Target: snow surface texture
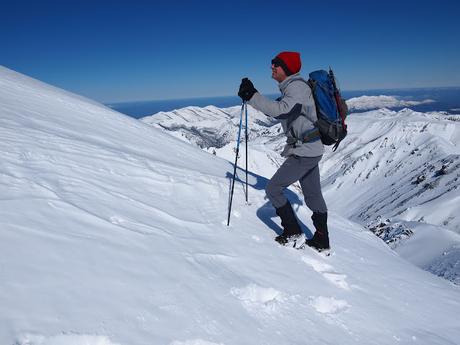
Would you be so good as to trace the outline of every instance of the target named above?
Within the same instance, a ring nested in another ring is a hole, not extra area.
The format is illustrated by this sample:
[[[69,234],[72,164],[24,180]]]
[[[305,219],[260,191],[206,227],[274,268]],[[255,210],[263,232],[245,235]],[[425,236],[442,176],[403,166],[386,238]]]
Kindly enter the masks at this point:
[[[328,149],[320,164],[323,189],[329,209],[368,227],[394,249],[411,241],[413,253],[407,250],[400,251],[401,255],[425,269],[460,284],[460,216],[460,149],[460,123],[455,116],[448,116],[444,113],[420,113],[407,109],[396,112],[385,108],[358,114],[351,114],[347,120],[349,128],[348,136],[335,153]],[[168,113],[159,113],[141,120],[230,161],[234,160],[234,150],[241,107],[221,109],[213,107],[200,108],[189,107]],[[249,170],[270,178],[284,160],[280,155],[285,139],[279,124],[249,106]],[[225,138],[225,146],[200,145],[205,132],[208,144],[217,141],[209,138],[212,128],[219,128],[215,132],[217,138]],[[370,105],[368,95],[350,100],[355,108],[363,109]],[[434,225],[425,236],[411,236],[424,224]],[[429,255],[422,265],[416,256],[421,251],[425,256],[428,248]],[[386,96],[375,96],[373,100],[387,100],[386,105],[391,103]],[[240,164],[244,164],[245,154],[242,146]]]
[[[242,184],[236,184],[231,227],[225,226],[229,183],[233,168],[230,162],[207,153],[140,122],[97,104],[0,67],[0,228],[0,345],[145,345],[338,344],[458,344],[460,333],[457,316],[460,305],[459,288],[408,263],[362,226],[332,212],[329,220],[334,254],[326,258],[309,249],[302,251],[278,246],[272,239],[280,229],[272,207],[265,202],[263,189],[267,178],[250,172],[250,205],[245,205]],[[313,228],[301,200],[293,200],[306,232]]]

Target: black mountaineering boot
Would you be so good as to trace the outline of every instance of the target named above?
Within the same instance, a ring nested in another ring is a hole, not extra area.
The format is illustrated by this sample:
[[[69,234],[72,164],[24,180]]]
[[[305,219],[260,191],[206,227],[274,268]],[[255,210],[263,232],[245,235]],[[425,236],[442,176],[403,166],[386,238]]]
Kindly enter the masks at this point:
[[[330,249],[329,239],[328,235],[327,218],[327,213],[314,212],[312,216],[313,223],[316,230],[312,239],[306,241],[307,245],[316,249],[321,252],[321,251]]]
[[[282,234],[276,237],[275,240],[282,245],[286,245],[290,240],[298,237],[302,233],[296,217],[294,212],[289,201],[285,205],[279,208],[276,208],[276,213],[281,219],[281,224],[284,230]]]

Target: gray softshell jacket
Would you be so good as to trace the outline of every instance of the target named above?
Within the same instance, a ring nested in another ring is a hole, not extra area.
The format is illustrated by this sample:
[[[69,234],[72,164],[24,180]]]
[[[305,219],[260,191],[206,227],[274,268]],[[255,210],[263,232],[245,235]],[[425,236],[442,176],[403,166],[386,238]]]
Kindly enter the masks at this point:
[[[281,155],[287,157],[293,155],[305,157],[315,157],[324,154],[324,148],[320,139],[304,143],[299,140],[308,133],[315,129],[314,125],[317,121],[316,108],[311,90],[306,81],[298,73],[288,77],[278,85],[282,95],[278,100],[273,101],[256,92],[248,102],[249,105],[262,112],[266,115],[274,118],[280,120],[283,130],[287,137],[287,143]]]

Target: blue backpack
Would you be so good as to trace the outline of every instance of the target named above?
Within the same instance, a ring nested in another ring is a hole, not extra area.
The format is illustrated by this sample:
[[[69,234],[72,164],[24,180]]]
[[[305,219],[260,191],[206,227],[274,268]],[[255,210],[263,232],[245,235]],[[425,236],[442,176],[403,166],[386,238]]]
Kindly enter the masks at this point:
[[[311,88],[316,107],[318,121],[316,125],[319,131],[321,140],[324,145],[334,145],[333,150],[334,152],[347,134],[347,126],[345,123],[345,119],[348,113],[348,109],[345,100],[341,97],[339,89],[337,87],[334,75],[332,69],[329,69],[329,72],[322,70],[318,70],[310,73],[308,83]]]

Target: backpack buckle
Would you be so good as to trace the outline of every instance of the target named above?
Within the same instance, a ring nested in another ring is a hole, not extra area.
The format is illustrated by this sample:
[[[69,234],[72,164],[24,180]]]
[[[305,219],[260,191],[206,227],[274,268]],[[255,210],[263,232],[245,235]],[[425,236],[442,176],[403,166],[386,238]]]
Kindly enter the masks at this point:
[[[320,133],[318,128],[316,126],[315,128],[308,132],[303,138],[302,143],[304,143],[316,141],[320,139]]]

